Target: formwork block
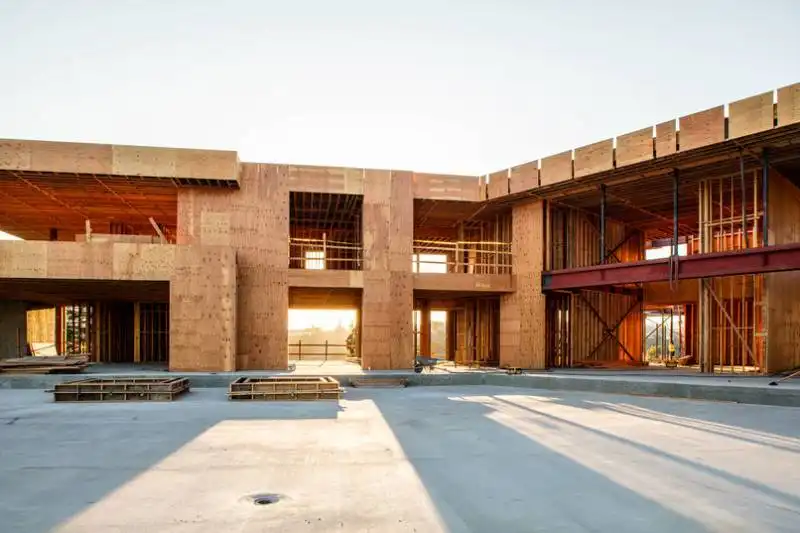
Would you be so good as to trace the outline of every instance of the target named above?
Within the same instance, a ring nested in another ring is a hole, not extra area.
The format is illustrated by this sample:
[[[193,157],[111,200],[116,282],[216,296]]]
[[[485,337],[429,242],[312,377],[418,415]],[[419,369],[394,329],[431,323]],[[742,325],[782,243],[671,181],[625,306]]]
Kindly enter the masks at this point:
[[[654,146],[653,127],[648,127],[629,133],[617,137],[616,156],[616,165],[618,168],[624,166],[654,159]]]
[[[269,377],[242,377],[237,379],[229,385],[228,396],[230,400],[293,401],[308,400],[338,400],[341,396],[341,388],[337,380],[331,377],[272,376],[271,376]]]
[[[778,126],[783,126],[795,123],[800,122],[800,82],[792,85],[778,89],[777,94],[777,112]]]
[[[681,117],[680,122],[679,147],[681,151],[689,150],[721,142],[725,140],[725,125],[724,106],[719,106],[689,115]]]
[[[771,91],[733,102],[729,104],[729,138],[735,138],[771,129],[774,123],[773,92]]]
[[[573,178],[573,169],[572,150],[543,158],[540,165],[540,186],[550,185],[569,180]]]
[[[512,194],[533,189],[539,187],[539,160],[516,166],[510,169],[510,193]]]
[[[587,176],[599,172],[612,169],[614,164],[614,156],[613,139],[608,139],[575,149],[574,154],[574,177],[577,178]]]
[[[189,382],[187,378],[117,377],[113,378],[93,378],[66,382],[55,385],[54,390],[54,401],[59,402],[109,402],[132,401],[172,401],[185,392],[189,391]]]
[[[656,134],[655,141],[656,157],[662,157],[676,153],[677,149],[677,135],[676,120],[673,119],[656,125]]]
[[[501,171],[490,174],[488,178],[487,193],[489,199],[498,198],[509,194],[509,185],[508,170],[503,170]]]

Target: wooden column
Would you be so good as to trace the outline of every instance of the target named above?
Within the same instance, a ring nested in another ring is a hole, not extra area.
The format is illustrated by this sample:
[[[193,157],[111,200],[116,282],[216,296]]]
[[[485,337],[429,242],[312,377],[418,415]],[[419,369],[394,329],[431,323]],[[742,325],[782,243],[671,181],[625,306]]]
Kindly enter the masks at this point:
[[[516,292],[501,297],[500,310],[500,364],[510,366],[533,369],[545,369],[545,298],[541,291],[544,247],[544,216],[543,201],[513,206],[512,251],[512,267],[516,282]]]
[[[427,300],[422,300],[420,311],[420,355],[424,357],[431,357],[431,313],[430,302]]]
[[[178,195],[178,244],[196,244],[231,247],[236,255],[234,278],[238,280],[235,316],[236,338],[232,345],[237,348],[235,370],[263,370],[284,369],[288,368],[288,289],[289,207],[288,170],[286,166],[248,163],[242,163],[238,190],[226,190],[224,194],[217,190],[194,188],[180,189]],[[219,310],[211,303],[197,303],[211,320]],[[171,337],[175,332],[175,325],[170,321]],[[176,315],[177,311],[171,306],[171,314]]]
[[[411,367],[414,359],[413,314],[413,276],[411,272],[411,259],[413,247],[413,197],[412,176],[410,172],[366,170],[364,178],[364,200],[363,233],[364,255],[364,282],[362,302],[362,366],[366,369],[402,369]]]
[[[61,305],[55,305],[55,333],[54,337],[55,343],[55,348],[58,355],[64,355],[64,311]]]

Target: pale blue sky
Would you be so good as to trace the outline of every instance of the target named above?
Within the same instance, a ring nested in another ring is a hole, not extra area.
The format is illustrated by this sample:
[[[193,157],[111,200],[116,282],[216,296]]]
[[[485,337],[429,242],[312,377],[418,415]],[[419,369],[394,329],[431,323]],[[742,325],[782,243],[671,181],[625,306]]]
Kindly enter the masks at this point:
[[[243,160],[375,167],[476,174],[497,170],[800,80],[800,1],[749,2],[705,0],[659,2],[627,1],[401,0],[225,0],[0,0],[0,74],[0,137],[236,149]]]

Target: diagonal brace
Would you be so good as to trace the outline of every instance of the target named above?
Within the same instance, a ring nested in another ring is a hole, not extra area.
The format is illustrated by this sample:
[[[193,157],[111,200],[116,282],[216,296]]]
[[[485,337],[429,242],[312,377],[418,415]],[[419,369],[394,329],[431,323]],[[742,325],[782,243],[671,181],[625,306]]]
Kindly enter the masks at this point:
[[[635,359],[620,340],[616,334],[617,329],[622,323],[640,304],[640,300],[638,297],[620,319],[616,321],[613,327],[609,327],[607,323],[593,305],[585,297],[582,293],[579,293],[580,298],[582,299],[600,322],[604,326],[605,330],[603,338],[595,347],[587,358],[591,359],[602,346],[609,337],[615,341],[631,361],[635,361]]]

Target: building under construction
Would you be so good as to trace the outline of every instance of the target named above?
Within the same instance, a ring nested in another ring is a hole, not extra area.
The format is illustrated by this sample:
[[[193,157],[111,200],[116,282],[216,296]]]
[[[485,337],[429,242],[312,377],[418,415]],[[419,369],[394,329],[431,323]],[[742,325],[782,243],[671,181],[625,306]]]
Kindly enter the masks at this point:
[[[179,372],[286,369],[289,358],[288,309],[356,309],[356,353],[365,369],[410,369],[416,354],[431,355],[431,311],[447,311],[445,358],[455,363],[540,369],[550,367],[675,366],[706,372],[772,373],[800,366],[800,83],[482,176],[438,175],[407,171],[240,162],[236,152],[0,139],[0,229],[24,240],[0,242],[0,358],[20,357],[49,341],[58,354],[84,353],[97,363],[162,363]]]

